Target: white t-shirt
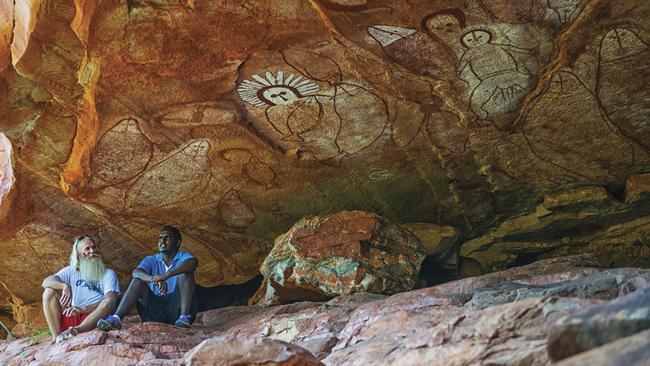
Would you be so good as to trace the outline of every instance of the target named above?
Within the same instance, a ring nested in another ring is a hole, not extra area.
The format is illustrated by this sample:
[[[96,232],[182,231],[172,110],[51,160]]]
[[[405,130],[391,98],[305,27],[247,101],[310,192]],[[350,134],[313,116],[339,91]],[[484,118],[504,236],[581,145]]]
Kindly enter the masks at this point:
[[[119,284],[116,273],[111,269],[105,268],[101,281],[97,282],[88,281],[82,278],[81,273],[68,266],[55,273],[60,279],[71,287],[72,295],[72,306],[77,307],[86,307],[103,300],[105,294],[112,291],[119,295],[120,291]]]

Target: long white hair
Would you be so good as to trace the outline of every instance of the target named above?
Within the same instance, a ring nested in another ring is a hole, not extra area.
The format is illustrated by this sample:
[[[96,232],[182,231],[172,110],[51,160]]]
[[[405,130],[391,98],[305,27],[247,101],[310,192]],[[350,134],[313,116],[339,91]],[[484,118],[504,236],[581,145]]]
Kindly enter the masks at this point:
[[[82,235],[76,237],[72,247],[72,251],[69,260],[70,265],[73,270],[78,271],[79,271],[79,263],[78,246],[81,242],[85,240],[89,240],[94,241],[90,236],[86,235]]]
[[[82,235],[75,239],[70,257],[70,265],[73,270],[81,272],[83,278],[90,281],[96,282],[101,280],[104,272],[105,267],[102,258],[100,257],[88,259],[79,257],[78,248],[79,244],[86,240],[94,241],[89,235]]]

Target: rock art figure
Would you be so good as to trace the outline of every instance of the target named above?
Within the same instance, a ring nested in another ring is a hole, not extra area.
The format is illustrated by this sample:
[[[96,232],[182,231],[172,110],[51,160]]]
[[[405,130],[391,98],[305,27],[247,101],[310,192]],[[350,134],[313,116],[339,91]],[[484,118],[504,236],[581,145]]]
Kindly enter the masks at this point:
[[[566,25],[571,23],[578,15],[582,5],[583,0],[546,0],[548,8],[554,12],[561,24]]]
[[[208,153],[211,144],[205,139],[191,141],[141,175],[127,193],[126,198],[127,207],[136,210],[148,210],[173,205],[190,199],[201,194],[205,188],[211,175]]]
[[[596,92],[606,114],[613,124],[617,126],[621,133],[649,151],[650,144],[650,111],[647,106],[650,99],[650,90],[648,90],[646,77],[648,74],[647,61],[650,56],[650,47],[635,31],[625,28],[616,28],[607,32],[601,40],[599,49]]]
[[[65,241],[62,240],[61,235],[57,230],[42,224],[36,223],[32,223],[22,228],[16,235],[16,238],[28,246],[34,253],[45,269],[49,270],[59,265],[64,265],[67,259],[66,252],[68,248]]]
[[[548,167],[536,173],[538,177],[546,177],[550,180],[561,179],[561,175],[567,175],[575,179],[587,180],[597,183],[606,182],[615,179],[611,174],[616,171],[630,169],[637,163],[641,163],[642,155],[635,151],[631,143],[622,138],[603,118],[595,97],[568,67],[564,70],[554,74],[545,93],[538,98],[528,113],[521,129],[531,149],[531,155],[543,162],[546,162]],[[556,126],[562,126],[561,134]],[[598,145],[598,150],[592,147]]]
[[[416,30],[394,26],[382,25],[376,25],[368,28],[368,32],[376,41],[380,43],[383,48],[397,41],[405,38],[417,32]]]
[[[7,216],[9,212],[11,204],[10,193],[14,184],[15,179],[11,162],[11,143],[7,137],[2,133],[0,133],[0,220]]]
[[[466,49],[461,58],[459,68],[460,78],[468,83],[470,87],[470,107],[481,119],[485,119],[510,112],[515,109],[529,88],[532,80],[528,70],[521,66],[515,54],[532,54],[535,50],[523,48],[510,44],[499,44],[494,41],[493,33],[487,29],[474,28],[468,31],[461,37],[462,44]]]
[[[249,182],[254,184],[263,186],[267,189],[269,189],[277,186],[276,178],[276,174],[272,167],[253,154],[250,150],[242,148],[229,148],[219,152],[221,157],[225,160],[241,164],[242,168],[242,176]]]
[[[292,74],[285,80],[281,71],[276,75],[266,73],[267,81],[256,75],[252,77],[259,82],[244,81],[238,89],[241,99],[256,107],[266,107],[263,116],[272,128],[269,132],[271,137],[287,150],[296,149],[301,155],[319,160],[337,160],[362,150],[374,143],[383,132],[387,123],[387,107],[383,100],[367,88],[338,80],[331,81],[332,89],[318,93],[318,86],[306,78],[289,89],[285,84],[293,84],[297,78]],[[265,171],[256,169],[257,173]]]
[[[233,110],[220,105],[205,103],[196,103],[194,104],[184,105],[171,111],[168,111],[160,116],[160,120],[163,125],[170,128],[187,127],[191,127],[205,125],[223,125],[235,123],[237,115]]]
[[[459,41],[462,30],[466,27],[465,16],[463,12],[457,9],[445,9],[430,14],[423,18],[421,22],[421,27],[425,32],[431,36],[441,40],[455,53],[460,51],[462,47]]]
[[[219,203],[219,209],[225,224],[230,227],[238,229],[245,229],[252,224],[256,220],[256,216],[252,208],[251,202],[247,195],[243,192],[235,189],[232,189],[223,196]]]
[[[93,153],[91,160],[91,166],[94,180],[90,182],[94,185],[115,185],[130,179],[141,173],[145,168],[152,157],[153,151],[153,147],[150,141],[144,136],[139,127],[137,120],[131,118],[127,118],[122,120],[103,135],[99,141]]]
[[[600,59],[601,63],[615,62],[615,61],[633,57],[647,50],[648,46],[636,33],[628,29],[622,28],[616,28],[607,32],[601,41],[600,52]]]
[[[319,91],[319,86],[311,81],[302,77],[290,73],[285,80],[283,71],[278,71],[276,75],[271,72],[265,72],[266,79],[256,74],[251,77],[257,81],[245,80],[240,84],[237,90],[242,100],[257,107],[265,106],[284,105],[288,105],[314,94]]]
[[[455,55],[451,55],[448,48],[436,40],[438,39],[432,39],[423,33],[413,29],[387,25],[374,25],[368,28],[369,35],[380,44],[385,54],[393,61],[403,66],[414,73],[442,80],[451,79],[453,72]]]

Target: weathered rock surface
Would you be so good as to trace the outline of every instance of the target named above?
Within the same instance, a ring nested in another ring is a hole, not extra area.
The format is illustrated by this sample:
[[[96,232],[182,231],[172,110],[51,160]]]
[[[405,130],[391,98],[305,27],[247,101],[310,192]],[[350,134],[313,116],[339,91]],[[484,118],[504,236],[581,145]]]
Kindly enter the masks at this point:
[[[205,340],[185,355],[184,363],[189,366],[215,365],[250,366],[258,365],[263,366],[318,366],[323,364],[309,352],[295,345],[273,339],[243,339],[239,337],[217,337]]]
[[[0,292],[26,305],[39,301],[38,283],[65,263],[72,237],[86,232],[100,239],[109,263],[125,280],[139,258],[149,253],[158,228],[167,222],[179,226],[185,235],[184,245],[202,260],[197,279],[206,286],[241,282],[253,276],[270,250],[273,239],[302,217],[354,209],[372,211],[397,222],[419,222],[456,227],[463,242],[490,231],[506,218],[530,212],[547,191],[574,185],[604,186],[614,192],[621,191],[627,177],[650,169],[648,110],[649,3],[635,0],[499,1],[312,0],[215,2],[207,0],[105,1],[39,0],[0,1],[0,130],[13,145],[11,199],[0,192],[2,210],[12,209],[0,224],[0,247],[13,249],[0,255]],[[573,251],[602,232],[588,231],[578,240],[543,242],[540,246],[556,248],[547,256]],[[643,235],[626,224],[620,241],[633,242]],[[10,182],[5,151],[0,153],[0,182]],[[484,271],[505,266],[481,262]],[[509,264],[513,254],[498,250]]]
[[[340,296],[325,303],[304,302],[268,307],[230,307],[200,313],[192,329],[187,330],[156,323],[138,323],[127,317],[123,330],[104,334],[92,331],[55,345],[49,345],[50,337],[26,338],[11,342],[0,342],[0,365],[45,365],[114,364],[127,365],[235,364],[315,364],[336,365],[409,365],[432,364],[475,365],[546,365],[550,362],[547,346],[548,332],[572,317],[608,306],[614,311],[631,298],[640,296],[636,288],[650,279],[650,271],[631,268],[607,269],[599,268],[593,256],[575,256],[541,261],[522,267],[478,277],[468,278],[434,287],[406,292],[390,296],[362,293]],[[643,363],[639,357],[647,350],[647,331],[592,350],[576,357],[589,357],[594,351],[614,365],[625,359]],[[607,355],[599,349],[625,341],[624,353],[610,351]],[[521,296],[498,296],[499,301],[492,300],[495,293],[501,294],[513,291]],[[621,313],[618,319],[622,321],[626,315]],[[631,320],[636,314],[627,312]],[[573,357],[561,362],[573,362]]]
[[[650,329],[631,336],[623,338],[592,350],[563,360],[555,364],[558,366],[580,366],[584,365],[595,366],[625,365],[628,366],[646,366],[650,365]]]
[[[454,227],[448,226],[443,226],[425,223],[410,223],[408,224],[402,224],[403,227],[413,232],[421,241],[426,255],[431,257],[438,262],[444,263],[455,255],[455,245],[458,238],[458,232]]]
[[[548,343],[548,351],[550,358],[556,361],[573,355],[634,334],[644,330],[650,328],[650,286],[645,286],[629,295],[592,307],[568,317],[550,329]],[[647,279],[650,284],[650,275]]]
[[[627,186],[626,206],[574,210],[554,207],[542,223],[579,230],[579,235],[567,235],[561,230],[541,239],[523,233],[491,239],[465,253],[467,273],[482,273],[541,258],[596,249],[616,265],[647,266],[647,211],[642,186],[636,179],[650,170],[649,74],[646,62],[650,53],[649,2],[634,0],[440,0],[292,0],[282,1],[140,0],[126,1],[58,0],[0,1],[0,133],[9,140],[0,143],[0,248],[11,248],[0,252],[0,293],[13,304],[0,303],[4,311],[39,302],[41,280],[65,264],[73,236],[87,232],[100,240],[107,261],[125,281],[138,260],[150,252],[159,227],[170,222],[183,230],[185,246],[202,261],[196,279],[205,286],[242,282],[255,275],[277,236],[302,217],[348,210],[372,211],[396,222],[416,222],[452,226],[458,230],[459,244],[497,230],[505,219],[530,214],[546,194],[576,186],[605,187],[622,200],[621,190]]]
[[[531,262],[540,259],[587,252],[595,253],[612,266],[635,266],[646,267],[650,266],[650,193],[650,174],[631,176],[627,181],[627,204],[610,195],[603,186],[582,186],[561,190],[545,195],[542,203],[529,213],[506,220],[495,229],[484,235],[463,243],[460,249],[460,274],[468,275],[485,273]]]
[[[360,292],[369,292],[383,294],[392,294],[412,289],[415,284],[425,252],[421,242],[412,232],[375,214],[361,211],[345,211],[328,216],[307,218],[298,222],[285,234],[278,237],[274,247],[259,269],[265,278],[262,287],[256,296],[260,304],[271,305],[302,300],[321,300],[345,294]]]

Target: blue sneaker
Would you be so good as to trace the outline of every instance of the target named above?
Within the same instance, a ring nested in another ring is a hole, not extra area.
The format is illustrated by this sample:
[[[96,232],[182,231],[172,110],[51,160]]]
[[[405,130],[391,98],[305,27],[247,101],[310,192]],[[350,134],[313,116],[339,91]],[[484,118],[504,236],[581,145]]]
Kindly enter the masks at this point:
[[[111,315],[104,319],[100,319],[97,324],[97,328],[103,331],[121,330],[121,321],[118,317],[114,315]]]
[[[177,320],[176,319],[175,326],[185,328],[190,328],[191,326],[191,316],[189,315],[181,315]]]

